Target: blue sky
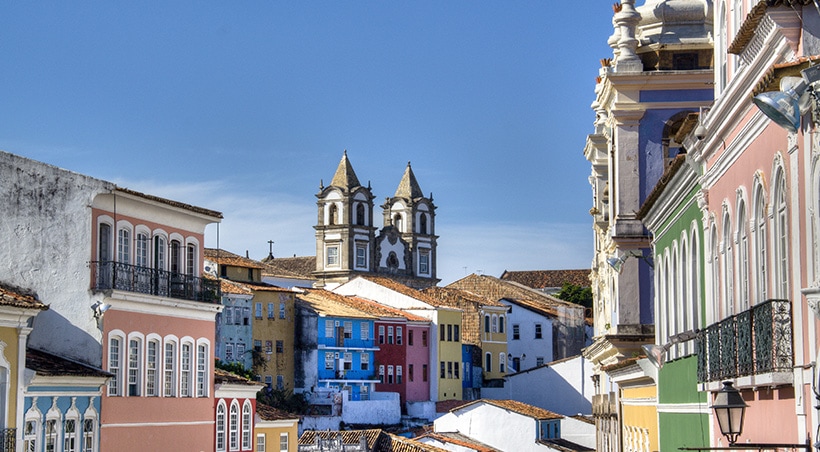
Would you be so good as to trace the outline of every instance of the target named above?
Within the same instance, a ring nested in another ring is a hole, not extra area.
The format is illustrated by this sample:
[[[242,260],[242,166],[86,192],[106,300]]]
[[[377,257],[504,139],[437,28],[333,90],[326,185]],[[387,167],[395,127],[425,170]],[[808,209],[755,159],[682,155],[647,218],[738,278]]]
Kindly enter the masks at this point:
[[[523,1],[415,1],[125,2],[3,2],[0,11],[0,149],[113,182],[129,188],[221,211],[226,216],[219,228],[219,247],[258,258],[266,256],[272,238],[275,256],[314,255],[315,196],[321,179],[329,182],[345,148],[361,182],[370,181],[378,205],[393,193],[409,160],[425,194],[432,192],[437,205],[438,273],[444,284],[476,271],[497,276],[504,270],[588,268],[592,254],[589,166],[582,153],[586,135],[592,131],[594,87],[600,59],[612,56],[606,41],[612,33],[611,2]],[[216,246],[216,227],[208,227],[207,245]]]

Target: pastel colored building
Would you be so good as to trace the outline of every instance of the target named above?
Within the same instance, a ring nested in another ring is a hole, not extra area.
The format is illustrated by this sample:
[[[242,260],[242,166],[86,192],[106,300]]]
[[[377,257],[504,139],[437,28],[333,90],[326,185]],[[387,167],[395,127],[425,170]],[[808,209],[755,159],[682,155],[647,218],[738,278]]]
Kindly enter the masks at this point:
[[[255,428],[256,404],[256,395],[263,385],[220,369],[214,369],[214,395],[215,401],[214,422],[214,451],[219,452],[229,451],[248,452],[256,451],[257,439]]]
[[[463,390],[461,378],[462,344],[460,337],[453,334],[462,329],[462,315],[461,310],[444,306],[437,306],[438,302],[427,294],[387,278],[375,276],[360,276],[335,288],[334,292],[345,295],[356,296],[375,301],[380,304],[403,310],[431,321],[429,357],[430,366],[430,400],[435,401],[444,400],[462,400]]]
[[[225,363],[239,363],[246,369],[253,369],[251,309],[253,302],[253,292],[243,284],[224,279],[220,279],[222,310],[216,317],[216,329],[215,333],[216,341],[215,357]]]
[[[296,322],[295,299],[295,293],[290,290],[261,284],[245,285],[252,290],[254,294],[252,322],[253,332],[253,349],[260,359],[259,363],[254,369],[266,385],[273,388],[294,390],[294,383],[295,361],[295,328]]]
[[[255,427],[256,435],[254,452],[295,452],[298,450],[299,426],[300,420],[299,416],[291,414],[267,405],[261,403],[257,403],[256,408]]]

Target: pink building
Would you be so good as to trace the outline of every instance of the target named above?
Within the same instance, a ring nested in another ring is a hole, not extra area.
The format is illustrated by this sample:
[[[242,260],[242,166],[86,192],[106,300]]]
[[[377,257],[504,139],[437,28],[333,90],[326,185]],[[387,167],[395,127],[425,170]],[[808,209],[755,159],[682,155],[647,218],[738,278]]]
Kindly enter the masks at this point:
[[[215,420],[214,441],[214,451],[219,452],[229,451],[248,452],[254,451],[256,436],[255,430],[256,394],[265,386],[216,368],[214,374],[215,410],[213,415]]]
[[[220,307],[218,287],[215,280],[201,278],[205,225],[221,220],[220,213],[122,189],[96,196],[92,207],[91,290],[99,296],[94,306],[96,319],[102,332],[102,367],[112,374],[102,398],[100,450],[214,450],[214,435],[213,352],[215,332],[214,318]]]

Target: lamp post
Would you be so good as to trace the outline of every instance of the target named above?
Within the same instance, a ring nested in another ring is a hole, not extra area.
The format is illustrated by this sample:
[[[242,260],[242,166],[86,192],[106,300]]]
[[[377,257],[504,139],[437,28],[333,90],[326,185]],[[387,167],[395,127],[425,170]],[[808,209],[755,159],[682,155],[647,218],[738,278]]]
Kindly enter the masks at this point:
[[[724,381],[722,389],[718,393],[712,406],[722,434],[728,439],[730,445],[734,444],[742,432],[745,410],[747,406],[740,393],[733,385],[732,381]]]

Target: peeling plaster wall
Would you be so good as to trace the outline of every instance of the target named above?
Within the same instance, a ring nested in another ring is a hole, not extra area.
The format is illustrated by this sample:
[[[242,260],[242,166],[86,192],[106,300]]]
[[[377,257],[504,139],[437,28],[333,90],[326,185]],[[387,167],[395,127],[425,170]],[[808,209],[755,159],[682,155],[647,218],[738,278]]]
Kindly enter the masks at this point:
[[[94,301],[90,291],[90,273],[88,265],[91,251],[92,216],[90,206],[96,195],[114,190],[114,184],[0,151],[0,226],[0,232],[4,245],[0,249],[0,280],[36,292],[39,299],[51,308],[37,315],[29,341],[30,346],[41,349],[96,366],[101,366],[100,333],[90,307]]]

